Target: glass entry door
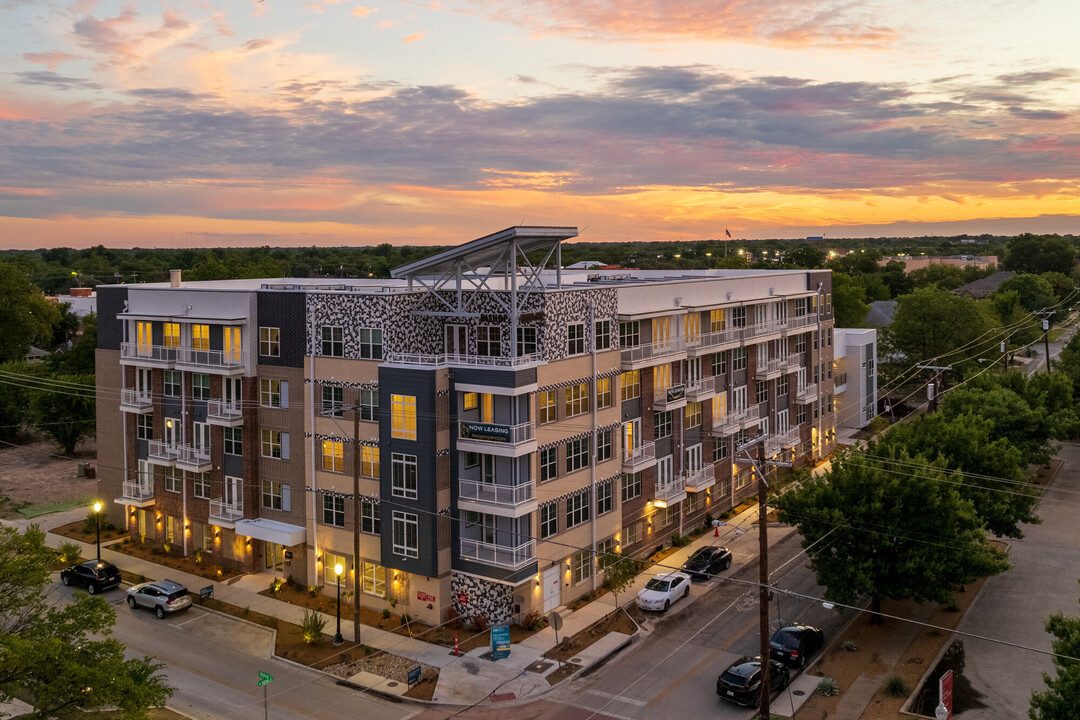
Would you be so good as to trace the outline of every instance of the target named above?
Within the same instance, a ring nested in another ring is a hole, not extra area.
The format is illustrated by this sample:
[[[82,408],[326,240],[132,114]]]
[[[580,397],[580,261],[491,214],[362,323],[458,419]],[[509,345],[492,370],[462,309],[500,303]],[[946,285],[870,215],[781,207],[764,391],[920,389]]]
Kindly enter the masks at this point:
[[[279,544],[268,541],[264,541],[264,565],[266,570],[277,572],[283,571],[284,567],[284,546]]]

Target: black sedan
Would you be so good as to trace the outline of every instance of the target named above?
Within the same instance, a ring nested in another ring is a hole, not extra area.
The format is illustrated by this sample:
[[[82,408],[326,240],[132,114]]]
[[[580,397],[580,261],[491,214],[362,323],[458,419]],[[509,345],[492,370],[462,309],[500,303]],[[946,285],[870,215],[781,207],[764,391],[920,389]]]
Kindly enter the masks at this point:
[[[682,567],[682,571],[688,574],[695,580],[707,580],[712,575],[729,568],[732,562],[732,553],[727,547],[706,546],[699,549],[691,555]]]
[[[88,593],[92,595],[119,586],[121,582],[121,575],[119,569],[114,565],[104,561],[92,560],[61,570],[60,576],[62,583],[67,586],[85,587]]]
[[[727,668],[717,679],[716,692],[723,699],[741,705],[755,708],[759,706],[761,701],[761,656],[752,657],[744,656]],[[784,664],[770,659],[769,684],[771,693],[775,694],[787,686],[790,680],[790,672]]]
[[[775,660],[781,661],[797,667],[803,667],[811,656],[824,646],[824,635],[822,631],[815,627],[804,625],[794,625],[780,628],[774,634],[770,642],[770,657]]]

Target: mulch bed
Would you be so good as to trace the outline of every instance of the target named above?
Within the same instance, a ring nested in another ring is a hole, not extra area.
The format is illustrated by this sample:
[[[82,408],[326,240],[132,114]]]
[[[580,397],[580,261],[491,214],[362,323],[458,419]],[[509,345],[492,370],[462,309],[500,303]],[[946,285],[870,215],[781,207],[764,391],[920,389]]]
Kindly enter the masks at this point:
[[[562,639],[558,646],[545,653],[545,657],[565,662],[578,655],[584,650],[611,632],[619,632],[630,635],[637,631],[637,625],[628,613],[637,611],[636,606],[631,609],[623,607],[569,638]]]
[[[50,532],[88,544],[95,545],[97,540],[97,533],[92,528],[90,532],[84,532],[86,522],[81,520],[52,529]],[[123,531],[118,529],[110,523],[103,521],[101,531],[101,541],[104,543],[126,535]]]
[[[244,574],[239,571],[226,569],[213,564],[213,555],[205,555],[202,563],[196,563],[193,556],[185,557],[178,555],[164,553],[160,545],[144,544],[127,539],[122,542],[110,545],[109,549],[157,564],[211,580],[223,581]]]

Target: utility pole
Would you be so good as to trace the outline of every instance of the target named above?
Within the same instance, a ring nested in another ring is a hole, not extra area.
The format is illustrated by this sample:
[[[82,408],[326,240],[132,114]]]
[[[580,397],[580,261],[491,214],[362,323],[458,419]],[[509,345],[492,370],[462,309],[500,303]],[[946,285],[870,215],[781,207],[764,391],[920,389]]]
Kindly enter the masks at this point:
[[[928,386],[928,391],[929,411],[933,412],[937,410],[938,401],[944,385],[942,373],[952,369],[951,365],[947,366],[917,365],[919,369],[931,370],[936,373]]]
[[[360,549],[361,504],[360,493],[361,453],[359,435],[361,406],[358,402],[353,408],[353,446],[354,450],[353,487],[353,508],[354,512],[353,543],[353,569],[354,581],[353,585],[354,593],[352,600],[353,604],[354,643],[360,644],[360,615],[359,604],[361,577],[361,569],[359,565]]]
[[[767,495],[768,485],[762,468],[758,468],[759,522],[759,631],[761,662],[761,675],[762,679],[761,690],[760,719],[767,720],[771,717],[770,703],[771,699],[769,637],[769,585],[767,523]],[[760,462],[764,465],[764,440],[758,446]]]
[[[1051,362],[1048,339],[1048,334],[1050,322],[1049,318],[1056,312],[1052,310],[1042,310],[1031,313],[1034,315],[1038,315],[1042,317],[1042,327],[1044,338],[1044,347],[1046,363],[1046,370],[1047,374],[1051,374]]]

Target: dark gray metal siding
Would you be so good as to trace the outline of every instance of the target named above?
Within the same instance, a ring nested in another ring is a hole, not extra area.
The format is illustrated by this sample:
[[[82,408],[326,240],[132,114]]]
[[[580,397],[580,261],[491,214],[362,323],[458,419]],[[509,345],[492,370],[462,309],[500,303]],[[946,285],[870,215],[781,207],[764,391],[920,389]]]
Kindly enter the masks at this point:
[[[258,291],[257,296],[257,326],[254,330],[258,346],[258,327],[276,327],[280,329],[280,353],[279,357],[258,356],[257,363],[263,365],[303,368],[307,344],[307,328],[305,308],[305,294],[301,292],[271,291]]]
[[[117,318],[117,314],[123,312],[128,295],[127,287],[99,286],[96,291],[97,297],[98,331],[97,340],[99,349],[110,350],[119,350],[123,339],[123,322]]]

